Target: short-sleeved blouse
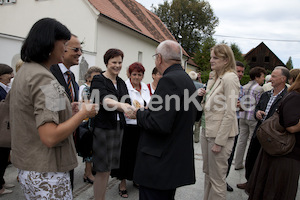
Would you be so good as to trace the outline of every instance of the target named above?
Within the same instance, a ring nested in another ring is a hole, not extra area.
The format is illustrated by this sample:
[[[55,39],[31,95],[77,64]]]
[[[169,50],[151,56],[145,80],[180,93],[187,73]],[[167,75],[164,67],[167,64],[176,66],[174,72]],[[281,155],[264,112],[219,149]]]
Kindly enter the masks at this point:
[[[52,122],[56,124],[59,124],[69,119],[72,113],[70,103],[64,89],[48,69],[36,63],[25,63],[16,76],[10,92],[10,117],[12,140],[12,162],[15,167],[23,170],[41,172],[65,172],[74,169],[77,165],[76,152],[72,134],[67,138],[52,148],[48,148],[40,139],[38,131],[38,128],[45,123]]]
[[[288,93],[286,97],[283,101],[279,108],[280,118],[280,122],[282,126],[286,127],[290,127],[295,125],[299,123],[300,115],[300,106],[298,105],[300,101],[300,93],[299,93],[295,91],[291,91],[293,92]],[[294,148],[292,152],[286,155],[288,157],[298,160],[300,160],[300,132],[296,132],[298,133],[295,133],[296,139],[296,143]]]

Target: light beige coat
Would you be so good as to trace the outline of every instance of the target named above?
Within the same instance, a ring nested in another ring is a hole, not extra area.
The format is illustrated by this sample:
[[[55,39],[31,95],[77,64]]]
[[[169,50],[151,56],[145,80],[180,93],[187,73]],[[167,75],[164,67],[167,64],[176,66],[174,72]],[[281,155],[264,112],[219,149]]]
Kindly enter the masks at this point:
[[[16,168],[27,171],[46,172],[67,172],[75,168],[77,164],[76,152],[72,135],[62,141],[54,147],[50,148],[43,144],[39,136],[38,128],[45,123],[52,123],[59,124],[64,122],[70,118],[72,114],[71,109],[71,105],[64,89],[48,69],[36,63],[25,63],[17,74],[10,91],[10,118],[12,141],[12,162]]]
[[[223,75],[222,75],[216,79],[215,78],[208,81],[207,86],[206,95],[203,101],[204,105],[203,105],[205,117],[205,136],[208,137],[215,138],[215,143],[221,146],[225,146],[229,137],[235,137],[238,132],[238,126],[237,121],[236,108],[239,92],[240,85],[239,80],[237,76],[234,72],[227,72]]]

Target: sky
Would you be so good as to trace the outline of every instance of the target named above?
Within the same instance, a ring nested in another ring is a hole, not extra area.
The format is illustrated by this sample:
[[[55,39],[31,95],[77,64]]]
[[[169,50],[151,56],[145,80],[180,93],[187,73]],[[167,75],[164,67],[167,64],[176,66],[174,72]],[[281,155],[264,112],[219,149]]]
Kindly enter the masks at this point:
[[[294,68],[300,68],[300,14],[299,10],[300,6],[300,0],[253,0],[249,1],[241,0],[206,0],[211,6],[215,15],[219,18],[219,24],[216,28],[213,37],[219,42],[224,41],[229,44],[234,43],[239,46],[243,54],[245,54],[263,42],[277,55],[285,65],[291,55]],[[164,2],[164,0],[135,0],[151,11],[152,4],[156,7]]]

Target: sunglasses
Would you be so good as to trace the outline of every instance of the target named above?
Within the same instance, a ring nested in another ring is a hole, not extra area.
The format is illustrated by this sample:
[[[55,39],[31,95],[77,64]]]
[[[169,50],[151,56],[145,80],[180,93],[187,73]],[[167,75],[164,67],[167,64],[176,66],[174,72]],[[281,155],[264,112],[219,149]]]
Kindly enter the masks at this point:
[[[83,52],[82,48],[78,48],[68,47],[68,48],[73,50],[73,51],[77,53],[77,52],[81,51],[79,52]]]

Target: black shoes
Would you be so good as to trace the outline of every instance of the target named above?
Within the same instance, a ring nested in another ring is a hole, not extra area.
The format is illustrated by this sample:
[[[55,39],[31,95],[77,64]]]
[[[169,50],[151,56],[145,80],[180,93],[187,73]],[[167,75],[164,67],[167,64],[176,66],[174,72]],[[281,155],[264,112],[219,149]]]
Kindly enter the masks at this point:
[[[227,183],[226,182],[227,187],[227,191],[232,192],[233,190],[233,188]]]
[[[86,182],[90,184],[93,184],[93,180],[89,179],[88,177],[84,177],[83,179],[85,183]]]

